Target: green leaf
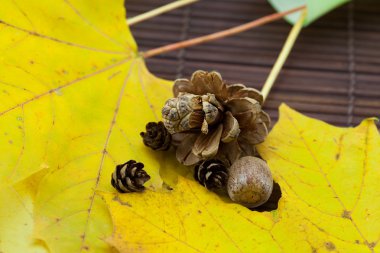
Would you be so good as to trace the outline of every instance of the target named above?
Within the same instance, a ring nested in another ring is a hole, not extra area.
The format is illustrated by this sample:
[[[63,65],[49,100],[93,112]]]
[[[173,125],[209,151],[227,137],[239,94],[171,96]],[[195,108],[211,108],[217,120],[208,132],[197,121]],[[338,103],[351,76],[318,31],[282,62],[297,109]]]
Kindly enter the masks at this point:
[[[332,10],[341,5],[350,1],[351,0],[268,0],[271,5],[279,12],[286,11],[303,5],[307,5],[307,15],[304,22],[304,26],[308,25]],[[298,19],[300,15],[300,12],[298,12],[287,16],[285,19],[293,25]]]

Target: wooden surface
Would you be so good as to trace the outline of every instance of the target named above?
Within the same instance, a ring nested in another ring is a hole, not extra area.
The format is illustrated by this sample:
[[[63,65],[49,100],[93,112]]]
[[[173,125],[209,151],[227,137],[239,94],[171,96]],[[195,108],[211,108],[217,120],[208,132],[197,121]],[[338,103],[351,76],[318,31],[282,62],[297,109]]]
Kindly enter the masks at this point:
[[[275,123],[278,115],[277,107],[284,102],[301,112],[336,125],[345,126],[355,125],[367,117],[380,116],[380,1],[358,0],[350,3],[332,12],[303,30],[271,93],[264,107]],[[232,37],[155,57],[147,60],[148,68],[158,76],[172,80],[178,77],[190,77],[192,72],[199,69],[219,71],[229,83],[239,82],[258,89],[261,88],[292,26],[281,20]],[[264,0],[202,0],[196,3],[133,26],[132,30],[141,51],[218,31],[241,24],[274,12],[271,6]],[[170,2],[166,0],[126,0],[127,16],[131,17]]]

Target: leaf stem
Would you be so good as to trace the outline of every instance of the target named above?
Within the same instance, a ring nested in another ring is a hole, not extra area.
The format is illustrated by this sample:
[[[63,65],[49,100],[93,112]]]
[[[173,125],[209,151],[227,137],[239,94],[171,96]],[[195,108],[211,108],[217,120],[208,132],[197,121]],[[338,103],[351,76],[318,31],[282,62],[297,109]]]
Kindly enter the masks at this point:
[[[143,58],[149,58],[157,55],[184,48],[215,40],[236,34],[240,33],[247,30],[254,28],[279,19],[289,14],[305,9],[305,6],[302,6],[286,11],[269,15],[263,17],[245,24],[241,25],[222,31],[207,35],[187,40],[171,44],[161,47],[149,50],[141,53]]]
[[[162,14],[189,4],[199,1],[200,0],[178,0],[173,2],[144,13],[140,15],[127,19],[126,23],[130,26],[152,18],[158,16]]]
[[[292,49],[297,38],[302,28],[303,24],[307,11],[307,9],[304,9],[301,14],[298,20],[291,30],[281,51],[268,77],[261,91],[263,96],[264,100],[265,101],[269,93],[285,62]]]

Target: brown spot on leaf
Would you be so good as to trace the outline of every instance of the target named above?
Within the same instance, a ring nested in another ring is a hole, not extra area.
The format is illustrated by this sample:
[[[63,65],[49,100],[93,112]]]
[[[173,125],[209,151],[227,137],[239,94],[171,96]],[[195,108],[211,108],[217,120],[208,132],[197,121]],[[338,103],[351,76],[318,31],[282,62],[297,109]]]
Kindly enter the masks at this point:
[[[332,251],[336,249],[335,245],[331,242],[326,242],[325,245],[326,249],[330,251]]]
[[[198,213],[201,214],[203,212],[200,210],[198,210]]]
[[[170,191],[174,190],[171,186],[167,185],[165,185],[165,188]]]
[[[124,202],[119,198],[120,197],[116,195],[112,200],[117,202],[122,205],[130,207],[132,207],[132,205],[128,202]]]
[[[372,242],[367,245],[372,249],[376,246],[377,243],[376,242]]]
[[[340,153],[337,153],[335,156],[335,160],[339,160],[340,156]]]
[[[351,212],[347,210],[343,210],[342,214],[341,215],[342,218],[351,219],[349,220],[353,219],[351,217]]]
[[[121,73],[121,71],[117,71],[117,72],[111,74],[108,78],[108,80],[114,79],[113,78]]]
[[[355,243],[358,244],[361,242],[359,240],[355,240]]]

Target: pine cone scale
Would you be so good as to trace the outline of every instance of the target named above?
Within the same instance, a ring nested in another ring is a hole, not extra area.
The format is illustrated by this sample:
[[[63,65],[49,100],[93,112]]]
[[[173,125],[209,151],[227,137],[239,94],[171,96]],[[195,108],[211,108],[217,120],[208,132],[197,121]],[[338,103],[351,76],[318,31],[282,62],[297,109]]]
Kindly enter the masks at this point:
[[[231,96],[234,98],[242,98],[247,97],[255,100],[259,102],[260,105],[264,104],[263,103],[263,97],[260,91],[257,90],[253,88],[244,88],[239,90]]]
[[[182,140],[178,146],[176,152],[176,157],[179,162],[185,165],[192,165],[198,163],[201,159],[192,152],[192,149],[196,140],[199,136],[196,134],[186,134],[182,136]]]
[[[228,111],[225,113],[225,117],[223,123],[223,130],[222,134],[221,139],[222,142],[227,143],[237,139],[240,133],[240,126],[237,119],[233,117],[232,113]]]
[[[213,130],[210,134],[203,134],[199,135],[194,144],[192,151],[196,156],[207,158],[215,156],[217,154],[223,129],[223,125],[219,125],[217,129]]]

